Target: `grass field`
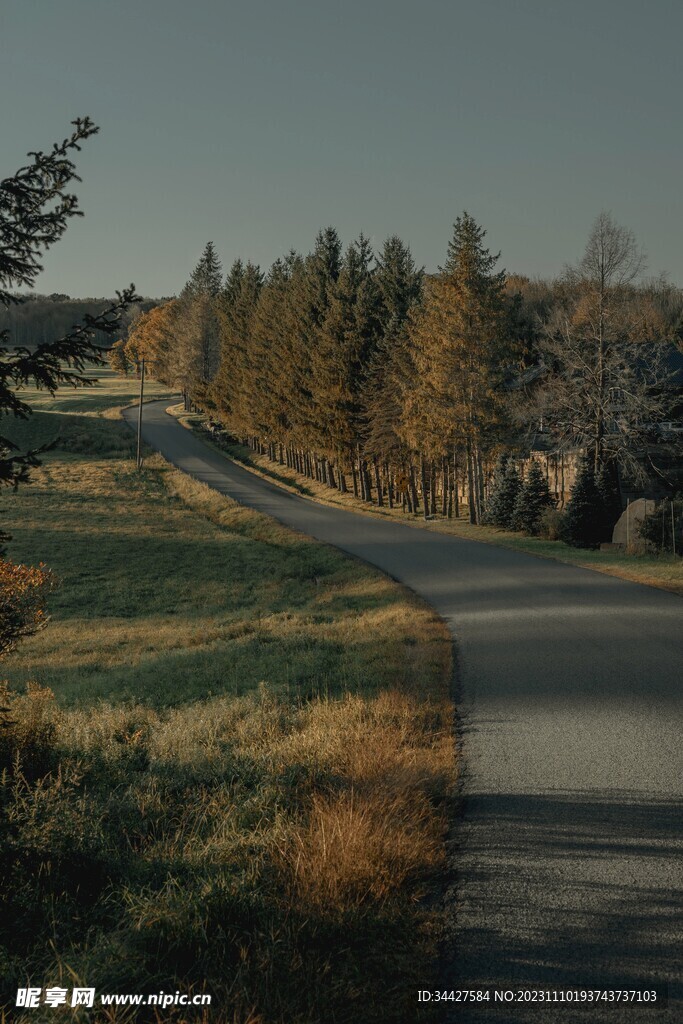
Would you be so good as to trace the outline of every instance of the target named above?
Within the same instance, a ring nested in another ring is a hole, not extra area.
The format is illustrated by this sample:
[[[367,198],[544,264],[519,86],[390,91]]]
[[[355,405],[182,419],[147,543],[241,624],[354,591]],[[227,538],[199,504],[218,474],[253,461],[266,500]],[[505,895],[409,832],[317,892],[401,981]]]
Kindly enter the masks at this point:
[[[449,635],[440,620],[414,596],[364,565],[294,533],[192,481],[150,454],[140,475],[132,464],[133,436],[115,410],[135,398],[137,383],[106,376],[93,391],[37,397],[33,420],[11,428],[20,442],[60,439],[29,486],[2,496],[3,525],[13,536],[8,555],[16,561],[48,563],[61,581],[50,602],[51,623],[4,662],[6,725],[0,732],[0,984],[12,1000],[18,985],[86,984],[104,992],[205,991],[213,996],[212,1010],[192,1018],[218,1024],[249,1024],[420,1020],[415,991],[434,984],[447,814],[455,776]],[[87,1018],[98,1021],[182,1021],[180,1010],[129,1016],[121,1008]],[[60,1010],[47,1010],[46,1021],[64,1019]],[[147,397],[164,397],[163,390],[151,384]],[[42,1024],[41,1010],[24,1016]],[[8,1007],[5,1021],[22,1020]]]
[[[492,527],[470,525],[465,510],[459,519],[430,518],[426,522],[421,513],[415,515],[396,509],[382,508],[362,502],[349,493],[344,494],[299,474],[294,470],[271,462],[267,456],[262,456],[240,444],[214,445],[250,469],[295,492],[325,503],[384,518],[390,518],[404,523],[473,540],[486,542],[610,574],[625,579],[668,590],[683,595],[683,558],[670,555],[630,554],[616,550],[604,551],[574,548],[560,541],[550,541]],[[196,431],[206,440],[206,434],[202,427],[204,417],[198,414],[184,414],[181,406],[175,405],[173,411],[185,426]]]

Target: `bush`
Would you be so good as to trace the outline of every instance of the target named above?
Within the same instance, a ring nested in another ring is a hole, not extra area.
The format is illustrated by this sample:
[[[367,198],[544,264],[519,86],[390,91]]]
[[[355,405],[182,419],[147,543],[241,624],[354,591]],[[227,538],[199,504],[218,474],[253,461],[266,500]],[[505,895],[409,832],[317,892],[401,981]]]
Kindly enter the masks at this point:
[[[60,718],[53,692],[34,683],[28,683],[26,695],[19,695],[10,691],[7,683],[0,684],[0,772],[6,771],[12,774],[17,770],[36,779],[49,771],[52,765],[57,725]]]
[[[4,656],[14,650],[21,639],[31,635],[43,628],[48,621],[44,607],[46,595],[55,585],[54,575],[41,564],[39,567],[26,566],[0,559],[0,656]]]
[[[543,510],[538,523],[537,535],[544,539],[555,541],[561,539],[564,525],[564,513],[558,509],[553,507],[549,507]]]
[[[676,554],[683,555],[683,497],[673,498],[673,536],[672,532],[672,516],[671,511],[672,499],[664,499],[657,504],[653,512],[645,516],[639,530],[640,536],[647,544],[650,550],[665,554],[672,554],[674,549],[673,537],[675,537]]]

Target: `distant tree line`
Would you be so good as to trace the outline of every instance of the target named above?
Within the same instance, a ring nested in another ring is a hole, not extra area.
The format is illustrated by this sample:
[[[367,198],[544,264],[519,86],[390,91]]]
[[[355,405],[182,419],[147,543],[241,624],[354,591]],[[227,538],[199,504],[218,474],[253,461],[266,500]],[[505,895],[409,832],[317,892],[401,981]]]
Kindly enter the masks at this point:
[[[12,338],[13,344],[33,350],[39,345],[48,344],[56,338],[66,335],[75,324],[83,322],[86,315],[97,316],[112,300],[108,298],[75,298],[59,293],[44,295],[36,293],[13,293],[11,304],[0,306],[0,331],[7,331]],[[163,300],[145,298],[131,305],[122,316],[121,329],[125,333],[133,320]],[[112,343],[108,333],[96,329],[93,334],[94,344],[107,349]]]
[[[358,498],[425,514],[461,515],[463,501],[472,523],[483,522],[493,493],[492,470],[501,453],[518,460],[529,454],[539,433],[557,449],[584,453],[595,474],[616,478],[617,468],[637,476],[650,456],[653,425],[672,411],[670,355],[683,336],[682,292],[662,280],[641,283],[642,258],[632,235],[603,213],[594,224],[583,258],[554,282],[536,281],[497,269],[498,257],[484,245],[484,229],[466,212],[456,220],[443,267],[430,276],[417,266],[408,247],[398,236],[389,238],[377,254],[363,235],[344,249],[335,229],[321,230],[309,255],[290,252],[265,273],[255,264],[237,259],[223,278],[221,263],[210,241],[180,296],[138,316],[115,358],[122,371],[145,355],[155,376],[182,392],[186,404],[206,412],[258,452],[343,492],[352,490]]]

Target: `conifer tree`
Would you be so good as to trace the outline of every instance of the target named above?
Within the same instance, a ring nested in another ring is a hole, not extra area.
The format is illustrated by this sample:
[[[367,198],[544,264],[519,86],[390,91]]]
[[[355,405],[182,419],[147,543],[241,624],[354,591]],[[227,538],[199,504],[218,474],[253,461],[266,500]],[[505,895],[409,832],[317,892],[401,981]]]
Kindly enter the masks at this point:
[[[361,394],[369,361],[373,355],[379,335],[379,294],[374,283],[372,265],[373,255],[368,240],[362,236],[347,249],[337,280],[328,288],[328,307],[318,333],[318,342],[312,354],[313,384],[313,400],[318,412],[318,445],[331,458],[341,465],[351,465],[354,449],[361,441]]]
[[[296,445],[313,447],[321,441],[324,411],[318,405],[315,398],[316,390],[312,357],[319,342],[320,330],[326,316],[333,290],[341,269],[342,250],[339,236],[334,228],[329,227],[317,234],[314,250],[304,258],[296,257],[292,262],[292,270],[286,305],[286,321],[289,338],[289,364],[287,368],[291,379],[291,405],[292,423],[291,442]]]
[[[379,329],[377,341],[369,359],[363,387],[364,447],[374,457],[384,461],[397,463],[402,469],[409,457],[409,448],[398,432],[406,392],[413,384],[413,368],[407,343],[406,326],[410,311],[421,301],[424,272],[416,267],[409,248],[396,235],[387,239],[379,256],[374,278],[379,298]]]
[[[518,497],[522,488],[522,482],[515,463],[512,459],[508,458],[499,483],[495,485],[496,490],[495,499],[490,501],[490,523],[504,529],[514,529],[514,513]]]
[[[405,421],[408,433],[423,448],[445,454],[457,445],[464,449],[468,478],[470,521],[480,521],[483,501],[483,453],[492,439],[502,408],[499,388],[510,352],[506,330],[505,273],[493,271],[499,255],[492,255],[483,243],[485,231],[465,212],[456,222],[445,265],[438,276],[429,281],[423,306],[410,318],[410,341],[417,372],[416,385],[409,398]]]
[[[617,465],[613,460],[605,460],[599,467],[595,477],[596,486],[600,497],[602,522],[601,527],[601,541],[611,541],[614,526],[622,513],[622,505],[619,488]]]
[[[529,467],[525,481],[518,493],[513,509],[511,520],[514,529],[524,531],[532,535],[537,534],[540,524],[541,517],[545,509],[551,507],[553,503],[548,486],[547,479],[539,464],[534,460]]]
[[[243,261],[238,257],[232,264],[228,272],[224,283],[219,293],[217,306],[219,313],[224,310],[229,311],[234,305],[239,294],[245,271]]]
[[[188,298],[193,298],[199,295],[207,295],[213,298],[217,297],[221,289],[222,277],[222,265],[217,255],[212,241],[208,241],[197,264],[194,269],[184,289],[184,293]]]
[[[31,288],[41,270],[43,254],[63,236],[71,217],[82,216],[76,195],[67,191],[73,182],[80,181],[71,156],[81,148],[81,143],[100,131],[89,117],[74,120],[72,134],[47,152],[30,152],[31,162],[0,182],[0,310],[21,302],[14,293],[16,286]],[[98,315],[86,314],[82,323],[37,345],[30,351],[25,348],[8,348],[9,330],[0,330],[0,418],[11,416],[26,419],[32,412],[24,391],[28,385],[51,392],[64,384],[77,387],[95,384],[95,378],[84,375],[87,364],[102,365],[104,361],[102,345],[95,340],[98,335],[115,336],[120,330],[124,313],[140,298],[132,285],[118,295],[118,300]],[[37,465],[42,448],[21,453],[10,439],[0,436],[0,484],[18,484],[27,480],[29,468]]]
[[[377,258],[375,281],[380,297],[380,319],[383,336],[397,335],[405,323],[410,309],[420,301],[425,270],[417,268],[409,248],[398,236],[391,236],[385,242],[381,252]]]
[[[206,403],[210,384],[218,368],[220,353],[217,302],[221,284],[221,267],[213,243],[208,241],[201,256],[179,298],[178,335],[179,367],[187,402],[191,400]]]
[[[593,459],[586,457],[582,461],[565,513],[561,537],[572,546],[591,548],[597,547],[601,540],[604,532],[604,523],[602,511],[602,499],[595,480]]]
[[[234,264],[217,310],[220,326],[220,364],[211,388],[211,398],[222,417],[239,433],[245,434],[254,433],[254,426],[250,420],[250,405],[252,392],[259,385],[256,377],[252,344],[252,323],[264,277],[258,266],[248,261],[244,267],[237,268]]]
[[[251,344],[256,381],[250,395],[249,414],[255,432],[263,435],[270,443],[288,441],[292,421],[290,404],[292,383],[289,368],[289,340],[286,325],[286,308],[293,264],[297,254],[291,254],[274,262],[260,291],[251,324]]]

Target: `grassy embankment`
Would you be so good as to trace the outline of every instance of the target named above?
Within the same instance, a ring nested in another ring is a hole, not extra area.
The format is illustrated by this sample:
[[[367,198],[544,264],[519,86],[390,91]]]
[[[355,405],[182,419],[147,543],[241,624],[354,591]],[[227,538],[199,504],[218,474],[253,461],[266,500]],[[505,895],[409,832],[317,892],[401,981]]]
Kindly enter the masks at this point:
[[[36,441],[62,435],[29,486],[2,496],[3,523],[13,535],[9,555],[18,561],[46,561],[62,580],[51,600],[52,622],[2,665],[11,687],[0,699],[12,724],[0,730],[0,981],[7,1022],[21,1020],[12,1004],[18,985],[88,985],[102,992],[207,991],[214,1006],[201,1018],[166,1009],[159,1017],[100,1011],[88,1021],[195,1020],[224,1024],[419,1020],[416,989],[433,986],[438,927],[434,898],[441,884],[448,799],[455,773],[449,697],[450,642],[443,624],[416,598],[372,569],[294,533],[198,484],[151,455],[141,475],[132,468],[133,436],[113,408],[133,399],[137,384],[109,379],[96,390],[38,400],[32,422],[13,427],[15,438]],[[28,1010],[26,1021],[63,1020],[62,1010]]]
[[[281,466],[239,444],[214,445],[256,473],[263,475],[298,493],[324,503],[353,509],[368,514],[387,518],[472,540],[482,541],[595,570],[625,579],[661,588],[683,595],[683,559],[671,555],[633,554],[617,551],[597,551],[575,548],[560,541],[550,541],[488,526],[473,526],[468,522],[466,509],[459,519],[448,520],[439,517],[425,521],[421,513],[415,515],[396,509],[382,508],[362,502],[349,493],[343,495],[321,483],[310,480],[285,466]],[[182,413],[182,406],[175,406],[173,410],[183,424],[197,431],[204,440],[207,436],[202,427],[204,416]]]

